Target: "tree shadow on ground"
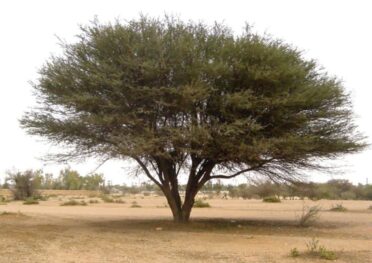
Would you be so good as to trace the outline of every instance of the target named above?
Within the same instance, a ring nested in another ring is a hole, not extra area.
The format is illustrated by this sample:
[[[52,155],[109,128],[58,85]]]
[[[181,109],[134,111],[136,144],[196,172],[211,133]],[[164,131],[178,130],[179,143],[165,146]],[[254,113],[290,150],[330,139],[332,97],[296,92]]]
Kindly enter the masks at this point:
[[[328,230],[337,228],[337,226],[333,224],[324,224],[317,223],[310,227],[299,227],[296,220],[282,220],[232,219],[207,219],[200,218],[191,220],[189,223],[184,224],[176,223],[170,220],[145,220],[141,219],[121,220],[110,221],[88,222],[90,226],[99,228],[102,231],[157,231],[186,232],[204,233],[236,234],[259,235],[282,235],[305,236],[320,236],[329,235]]]

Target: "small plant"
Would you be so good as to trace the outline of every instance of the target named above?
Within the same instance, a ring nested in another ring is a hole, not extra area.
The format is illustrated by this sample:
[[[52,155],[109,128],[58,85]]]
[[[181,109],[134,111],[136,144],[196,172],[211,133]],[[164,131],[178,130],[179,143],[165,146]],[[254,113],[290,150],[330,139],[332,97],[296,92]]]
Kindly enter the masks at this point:
[[[134,208],[141,208],[141,206],[135,201],[133,201],[131,206],[129,207]]]
[[[61,206],[87,206],[87,203],[84,201],[68,200],[70,201],[67,201],[61,204]]]
[[[307,243],[308,253],[313,256],[317,256],[321,258],[322,259],[330,260],[334,260],[337,259],[336,253],[332,251],[327,249],[323,246],[319,245],[319,240],[312,238],[312,240]]]
[[[197,199],[194,203],[193,207],[200,208],[209,208],[211,207],[209,203],[204,201],[201,199]]]
[[[302,214],[299,219],[298,225],[301,227],[305,227],[309,226],[315,222],[319,217],[319,212],[321,211],[321,207],[320,206],[316,206],[306,207],[304,206],[302,210]]]
[[[94,200],[89,200],[89,202],[90,204],[94,204],[99,203],[99,200],[93,199]]]
[[[263,202],[275,203],[279,203],[281,202],[280,198],[279,198],[276,196],[268,196],[263,198]]]
[[[330,210],[330,211],[337,212],[343,212],[347,211],[347,208],[345,207],[341,204],[335,204],[337,205],[332,205],[331,209]]]
[[[314,236],[310,241],[306,243],[307,248],[309,252],[309,253],[314,254],[318,251],[319,244],[319,240],[317,240]]]
[[[337,258],[336,254],[335,253],[335,252],[328,250],[323,246],[320,246],[318,251],[320,258],[328,260],[336,260]]]
[[[299,257],[300,255],[300,254],[297,248],[292,248],[290,251],[290,256],[293,257]]]
[[[39,201],[35,199],[32,197],[30,198],[26,198],[23,203],[25,205],[34,205],[39,204]]]

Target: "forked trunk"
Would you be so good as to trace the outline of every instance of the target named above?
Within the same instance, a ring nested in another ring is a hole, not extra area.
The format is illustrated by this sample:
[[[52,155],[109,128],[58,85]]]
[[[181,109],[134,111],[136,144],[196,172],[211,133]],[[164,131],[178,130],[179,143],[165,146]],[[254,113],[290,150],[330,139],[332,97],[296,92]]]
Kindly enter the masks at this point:
[[[194,198],[189,198],[185,199],[183,204],[181,203],[181,199],[178,193],[175,193],[169,192],[165,194],[169,205],[172,212],[174,222],[181,223],[186,223],[189,221],[191,212],[194,202]]]

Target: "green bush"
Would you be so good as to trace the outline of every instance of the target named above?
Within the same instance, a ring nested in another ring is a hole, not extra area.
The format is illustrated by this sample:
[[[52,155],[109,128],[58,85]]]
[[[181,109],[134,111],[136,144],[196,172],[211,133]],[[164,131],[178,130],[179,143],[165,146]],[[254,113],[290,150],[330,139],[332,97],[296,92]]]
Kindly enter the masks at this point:
[[[320,258],[328,260],[336,260],[337,258],[336,254],[335,253],[335,252],[328,250],[323,246],[320,246],[318,251],[319,255]]]
[[[31,197],[31,198],[24,199],[26,200],[22,203],[25,205],[32,205],[39,204],[39,201]]]
[[[201,199],[197,199],[194,203],[193,207],[200,208],[209,208],[211,207],[209,203],[204,201]]]
[[[27,170],[29,171],[21,172],[15,172],[17,173],[8,172],[8,179],[12,184],[11,191],[15,200],[26,200],[26,199],[37,195],[36,189],[37,185],[37,180],[35,180],[37,176],[37,172],[31,171],[33,170]]]
[[[292,248],[290,252],[290,256],[293,257],[299,257],[300,255],[300,254],[297,248]]]
[[[87,206],[87,203],[84,201],[68,200],[70,201],[67,201],[61,204],[61,206]]]
[[[334,260],[337,259],[336,253],[332,251],[327,249],[323,246],[320,246],[319,244],[319,240],[312,238],[307,244],[308,252],[310,255],[319,257],[322,259],[330,260]]]
[[[263,202],[274,203],[279,203],[282,201],[276,196],[268,196],[263,198]]]

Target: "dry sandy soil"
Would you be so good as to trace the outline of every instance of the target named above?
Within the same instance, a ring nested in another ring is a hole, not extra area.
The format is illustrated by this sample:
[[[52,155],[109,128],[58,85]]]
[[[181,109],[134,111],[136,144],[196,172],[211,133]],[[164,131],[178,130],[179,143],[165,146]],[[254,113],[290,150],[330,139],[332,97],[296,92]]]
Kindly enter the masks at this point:
[[[36,205],[24,205],[20,202],[13,202],[0,206],[0,262],[154,262],[327,262],[323,259],[306,254],[307,248],[306,243],[315,238],[322,245],[336,253],[338,257],[337,262],[372,262],[372,210],[368,209],[372,202],[362,201],[342,201],[348,212],[329,212],[329,208],[340,201],[306,201],[305,205],[319,205],[323,208],[319,219],[312,227],[302,228],[296,225],[305,201],[289,200],[278,203],[268,204],[258,200],[225,200],[217,199],[207,200],[213,208],[194,208],[192,215],[192,223],[185,225],[172,224],[170,210],[164,207],[165,201],[163,197],[150,197],[136,198],[122,197],[126,204],[99,203],[86,206],[59,206],[67,197],[55,197]],[[289,256],[290,249],[297,247],[301,255],[295,259]],[[134,200],[142,207],[138,208],[130,208]]]

